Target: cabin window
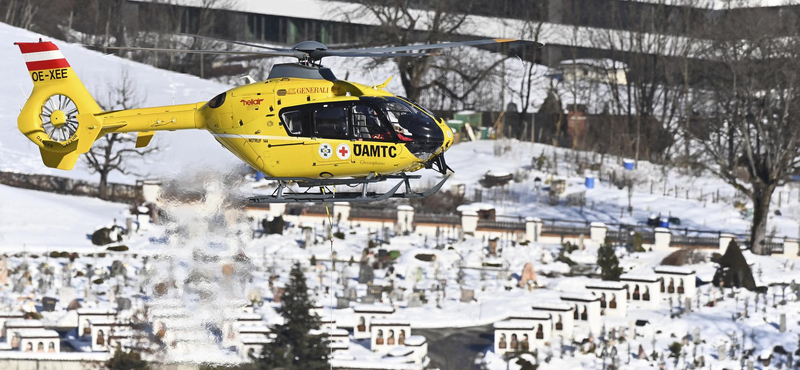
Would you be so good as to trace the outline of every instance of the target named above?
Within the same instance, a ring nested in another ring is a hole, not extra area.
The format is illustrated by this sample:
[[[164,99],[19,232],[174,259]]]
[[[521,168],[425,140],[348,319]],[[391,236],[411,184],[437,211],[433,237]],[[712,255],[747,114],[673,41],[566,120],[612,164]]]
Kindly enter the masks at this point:
[[[348,112],[346,107],[338,106],[324,106],[314,110],[315,134],[319,137],[333,139],[348,139]]]
[[[302,111],[298,110],[286,112],[282,114],[283,122],[286,128],[287,132],[291,135],[299,136],[304,134],[304,130],[308,135],[308,128],[310,125],[307,119],[304,120],[304,115]]]
[[[210,100],[207,105],[211,108],[218,108],[225,102],[226,98],[226,93],[221,93]]]

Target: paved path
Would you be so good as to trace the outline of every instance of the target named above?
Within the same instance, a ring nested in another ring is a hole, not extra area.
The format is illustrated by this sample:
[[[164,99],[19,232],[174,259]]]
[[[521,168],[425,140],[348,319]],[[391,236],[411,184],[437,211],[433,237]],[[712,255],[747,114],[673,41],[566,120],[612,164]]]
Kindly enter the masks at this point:
[[[414,329],[412,334],[418,334],[426,337],[429,349],[428,354],[431,360],[431,367],[446,370],[456,370],[479,369],[475,364],[476,357],[493,345],[493,330],[492,325],[461,328],[427,329]]]

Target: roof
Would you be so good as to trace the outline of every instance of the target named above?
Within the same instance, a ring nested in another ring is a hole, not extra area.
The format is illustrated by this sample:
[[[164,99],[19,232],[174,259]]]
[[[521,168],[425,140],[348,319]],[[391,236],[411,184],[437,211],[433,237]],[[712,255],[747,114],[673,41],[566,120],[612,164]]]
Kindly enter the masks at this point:
[[[678,266],[662,265],[654,268],[654,273],[667,274],[686,275],[695,274],[695,270],[688,267],[682,266]]]
[[[117,314],[117,311],[112,309],[89,308],[81,308],[77,310],[77,314],[80,315],[104,315],[108,316]]]
[[[263,319],[261,315],[256,313],[242,313],[238,315],[236,320],[239,321],[262,321]]]
[[[243,334],[250,333],[269,333],[272,331],[265,325],[243,325],[238,327],[238,332]]]
[[[659,281],[661,278],[654,274],[640,273],[628,273],[630,274],[625,274],[620,277],[621,282],[622,281],[643,282],[647,282],[651,283]]]
[[[43,323],[39,320],[12,319],[5,321],[5,327],[10,328],[27,328],[44,327]]]
[[[106,317],[102,317],[104,318],[94,318],[86,320],[91,324],[89,325],[96,326],[114,326],[118,325],[120,326],[125,325],[127,324],[120,323],[115,319],[110,319]]]
[[[400,319],[390,318],[375,318],[370,321],[370,326],[410,326],[409,321]]]
[[[361,304],[353,306],[354,312],[363,313],[394,313],[395,311],[394,307],[385,305],[374,305]]]
[[[427,341],[425,337],[420,335],[410,335],[412,336],[408,336],[405,340],[405,345],[408,346],[414,346],[414,347],[423,345]]]
[[[621,290],[625,289],[625,284],[619,283],[621,282],[612,281],[592,280],[586,284],[586,289],[614,290]]]
[[[24,313],[17,311],[7,312],[9,311],[2,311],[4,312],[0,312],[0,318],[20,318],[24,317]]]
[[[419,370],[424,369],[422,365],[411,363],[391,363],[374,360],[355,360],[331,359],[330,363],[331,369],[348,369],[371,370]]]
[[[572,301],[591,302],[600,300],[600,298],[590,293],[584,292],[566,292],[560,294],[561,300]]]
[[[537,324],[534,323],[529,320],[508,320],[494,323],[493,327],[496,329],[514,329],[529,330],[533,330]]]
[[[394,348],[388,352],[388,356],[395,357],[404,357],[414,353],[414,349],[403,346],[399,346]]]
[[[509,317],[509,320],[548,320],[551,318],[549,314],[538,311],[530,311],[532,312],[515,313]]]
[[[17,331],[17,332],[21,339],[28,338],[60,338],[57,332],[53,330],[41,329],[28,329],[26,330],[21,330]]]
[[[569,311],[574,309],[574,307],[568,304],[561,302],[539,302],[533,304],[532,307],[533,310],[550,311]]]

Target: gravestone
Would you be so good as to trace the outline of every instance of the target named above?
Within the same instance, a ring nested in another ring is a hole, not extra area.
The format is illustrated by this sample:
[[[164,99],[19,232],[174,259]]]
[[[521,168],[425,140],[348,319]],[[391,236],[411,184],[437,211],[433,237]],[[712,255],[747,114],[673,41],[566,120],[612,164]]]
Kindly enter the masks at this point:
[[[474,290],[472,289],[461,289],[461,296],[460,301],[465,303],[472,302],[474,299]]]
[[[382,286],[381,286],[372,285],[368,286],[368,294],[374,298],[377,299],[381,299],[383,290]]]
[[[687,314],[692,312],[692,302],[691,298],[687,297],[686,299],[685,297],[685,304]]]
[[[344,297],[337,297],[337,309],[343,309],[348,308],[351,301],[348,298]]]
[[[693,332],[693,334],[694,344],[696,345],[700,344],[701,340],[700,339],[701,332],[699,327],[696,327]]]
[[[344,291],[343,297],[350,300],[351,301],[355,301],[357,298],[357,289],[355,288],[346,288]]]
[[[55,306],[57,301],[55,298],[49,297],[43,297],[42,300],[42,307],[43,311],[49,312],[53,312],[55,310]]]
[[[522,288],[528,287],[531,281],[535,286],[537,279],[534,268],[532,263],[529,262],[524,265],[519,283],[519,287]]]
[[[66,286],[68,287],[63,287],[58,290],[58,294],[59,294],[58,300],[63,304],[67,304],[76,298],[77,296],[75,289],[75,288]]]
[[[365,263],[361,263],[359,273],[358,282],[362,284],[372,284],[374,279],[374,273],[373,269],[370,265]]]
[[[1,256],[0,257],[0,285],[7,285],[8,283],[8,257],[4,255],[3,255]]]
[[[117,260],[115,260],[114,262],[113,260],[110,270],[110,276],[113,277],[126,277],[127,273],[127,269],[121,261]]]
[[[786,314],[781,312],[780,319],[779,331],[782,333],[786,332],[787,328],[786,318]]]
[[[407,305],[408,308],[422,307],[422,301],[419,293],[412,293],[409,297]]]
[[[117,310],[120,311],[127,310],[131,308],[131,300],[128,298],[118,298],[116,302],[117,304]]]
[[[721,361],[725,360],[727,353],[724,343],[717,348],[718,354],[718,360]]]
[[[366,304],[374,304],[375,302],[375,297],[370,295],[369,295],[362,297],[361,302],[361,303]]]
[[[398,301],[402,301],[404,298],[404,293],[403,289],[395,288],[397,289],[392,290],[391,295],[392,300]]]

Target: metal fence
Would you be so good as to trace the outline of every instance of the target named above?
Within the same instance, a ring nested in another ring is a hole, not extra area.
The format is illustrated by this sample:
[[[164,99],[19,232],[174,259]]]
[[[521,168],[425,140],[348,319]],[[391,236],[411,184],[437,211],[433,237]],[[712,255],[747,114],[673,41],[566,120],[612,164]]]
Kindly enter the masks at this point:
[[[496,221],[490,220],[479,219],[477,225],[478,228],[488,229],[513,230],[519,230],[523,231],[526,230],[526,223],[522,222]]]
[[[384,220],[388,222],[393,222],[397,220],[397,209],[385,209],[363,208],[353,208],[350,212],[350,219],[360,218],[363,219],[371,219]]]
[[[459,215],[443,214],[420,213],[414,215],[413,223],[441,223],[446,224],[461,225],[461,218]]]

